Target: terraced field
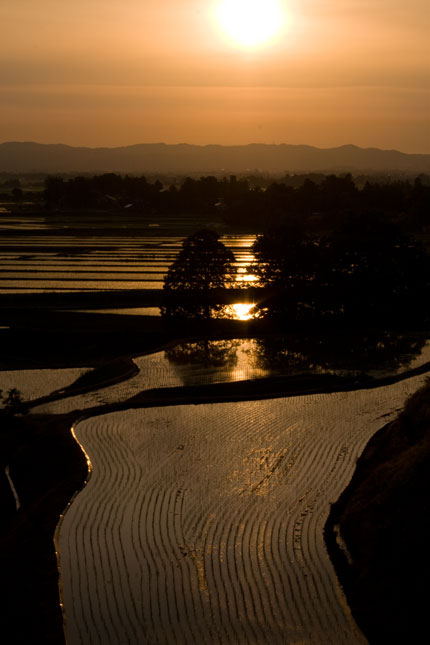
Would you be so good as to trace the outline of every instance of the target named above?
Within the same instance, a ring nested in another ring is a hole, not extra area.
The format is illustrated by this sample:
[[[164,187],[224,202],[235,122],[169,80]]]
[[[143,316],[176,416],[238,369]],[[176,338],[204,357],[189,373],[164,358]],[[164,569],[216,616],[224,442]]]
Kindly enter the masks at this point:
[[[418,376],[389,386],[365,391],[295,397],[274,400],[131,410],[79,422],[74,431],[92,462],[90,481],[74,500],[61,522],[58,537],[67,640],[70,644],[241,643],[365,643],[351,616],[324,546],[323,529],[330,507],[350,480],[356,460],[371,435],[394,415],[408,396],[422,384],[426,376]]]
[[[0,293],[42,293],[49,292],[62,293],[74,291],[87,292],[145,289],[162,289],[164,276],[180,249],[184,236],[155,236],[150,234],[117,232],[108,234],[102,231],[96,235],[73,235],[66,232],[57,233],[50,231],[26,232],[25,236],[19,236],[8,230],[0,235]],[[246,274],[246,268],[253,259],[251,249],[255,236],[229,236],[221,237],[222,242],[235,253],[237,273],[236,282],[245,282],[250,279]]]

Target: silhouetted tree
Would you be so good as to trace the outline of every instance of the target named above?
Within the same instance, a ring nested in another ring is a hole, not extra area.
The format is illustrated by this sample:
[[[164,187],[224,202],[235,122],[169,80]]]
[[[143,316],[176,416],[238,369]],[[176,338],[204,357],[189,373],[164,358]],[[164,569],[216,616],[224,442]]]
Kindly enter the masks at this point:
[[[219,239],[219,235],[213,231],[207,229],[203,229],[186,238],[176,260],[170,267],[164,280],[164,288],[166,295],[175,295],[175,305],[167,303],[162,309],[162,315],[176,315],[202,317],[210,317],[209,295],[212,290],[228,287],[235,270],[233,264],[235,259],[233,253],[227,249]],[[179,299],[188,297],[186,302]]]
[[[19,390],[15,388],[10,388],[4,397],[3,392],[4,391],[0,390],[0,411],[7,414],[12,415],[19,413],[27,413],[27,406]]]
[[[376,323],[413,319],[421,324],[428,320],[430,315],[428,300],[430,293],[430,257],[421,244],[402,235],[399,229],[387,215],[367,212],[345,215],[339,228],[324,239],[311,239],[306,237],[303,229],[291,220],[279,230],[259,237],[254,246],[256,262],[252,272],[259,277],[259,285],[266,289],[267,297],[259,301],[263,316],[288,316],[295,320],[308,319],[343,319],[355,323],[371,320]]]
[[[423,315],[428,308],[425,303],[429,295],[430,258],[421,244],[401,234],[398,227],[384,214],[367,212],[362,214],[355,214],[345,219],[342,225],[333,236],[330,248],[330,279],[332,291],[337,299],[342,299],[345,316],[352,318],[361,317],[366,311],[371,312],[375,319],[382,318],[392,315],[397,318],[407,312],[419,316]]]
[[[302,219],[296,217],[287,219],[282,226],[258,237],[254,245],[255,262],[252,266],[251,272],[258,277],[257,286],[266,288],[267,296],[258,303],[263,314],[267,316],[292,316],[297,319],[302,314],[313,315],[315,295],[320,288],[322,276],[321,265],[321,257],[324,252],[324,245],[306,237]]]

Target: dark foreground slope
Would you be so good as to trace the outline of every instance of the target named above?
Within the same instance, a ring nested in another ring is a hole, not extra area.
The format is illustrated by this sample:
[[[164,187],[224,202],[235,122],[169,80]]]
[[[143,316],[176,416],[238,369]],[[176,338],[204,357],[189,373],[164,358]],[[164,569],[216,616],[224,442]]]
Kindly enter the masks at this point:
[[[64,640],[58,584],[58,573],[54,542],[54,534],[59,517],[76,491],[81,487],[87,475],[87,465],[83,453],[73,438],[70,430],[74,420],[73,415],[58,415],[50,417],[12,417],[0,412],[0,454],[1,458],[0,499],[1,508],[0,525],[0,564],[3,598],[0,608],[0,626],[1,642],[9,644],[43,643],[47,645],[63,644]],[[5,474],[5,466],[10,467],[10,475],[15,486],[19,502],[18,508]]]
[[[430,381],[425,386],[413,395],[396,421],[386,426],[372,438],[359,462],[351,483],[333,508],[326,530],[326,539],[355,618],[371,643],[423,643],[423,635],[428,633],[428,601],[430,572]],[[339,531],[348,551],[349,563],[335,545],[335,528]]]

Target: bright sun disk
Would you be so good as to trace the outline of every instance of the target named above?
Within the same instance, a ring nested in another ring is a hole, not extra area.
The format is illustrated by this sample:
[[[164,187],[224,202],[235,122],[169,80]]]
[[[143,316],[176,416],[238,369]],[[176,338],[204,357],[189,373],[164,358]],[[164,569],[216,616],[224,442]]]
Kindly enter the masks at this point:
[[[224,34],[235,44],[243,48],[253,48],[272,42],[280,32],[285,22],[285,9],[281,0],[221,0],[217,6],[216,12],[218,22]]]

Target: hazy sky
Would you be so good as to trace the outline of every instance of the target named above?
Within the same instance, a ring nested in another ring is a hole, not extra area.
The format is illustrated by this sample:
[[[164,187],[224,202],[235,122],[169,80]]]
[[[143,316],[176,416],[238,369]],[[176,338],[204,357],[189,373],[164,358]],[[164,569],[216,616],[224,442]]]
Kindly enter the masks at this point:
[[[242,144],[251,142],[302,143],[326,147],[348,143],[430,153],[430,0],[286,0],[281,3],[285,12],[279,33],[264,45],[243,47],[220,26],[216,11],[220,0],[0,0],[0,141],[27,140],[95,146],[116,146],[141,142]],[[254,0],[257,12],[264,12],[268,0]],[[240,27],[229,13],[232,31]]]

